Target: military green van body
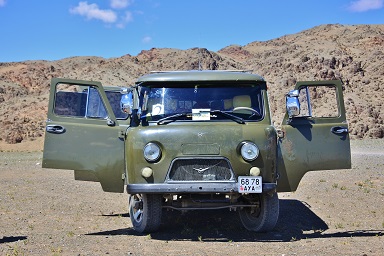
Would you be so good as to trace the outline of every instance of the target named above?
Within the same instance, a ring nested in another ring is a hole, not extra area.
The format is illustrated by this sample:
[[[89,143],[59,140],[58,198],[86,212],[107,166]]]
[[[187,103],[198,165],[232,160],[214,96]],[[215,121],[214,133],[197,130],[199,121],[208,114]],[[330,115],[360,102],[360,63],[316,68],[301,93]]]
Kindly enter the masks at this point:
[[[138,232],[149,232],[159,229],[162,208],[178,210],[217,209],[227,208],[239,211],[242,222],[247,229],[257,231],[267,231],[273,229],[278,219],[278,201],[277,192],[295,191],[307,171],[350,168],[351,163],[348,130],[340,81],[298,82],[294,91],[287,95],[287,113],[279,130],[273,126],[269,105],[266,81],[260,76],[240,71],[176,71],[153,73],[140,77],[134,85],[123,90],[117,87],[103,87],[99,82],[52,78],[44,148],[43,167],[74,170],[76,180],[99,181],[104,191],[113,192],[123,192],[125,187],[130,196],[129,205],[132,224]]]

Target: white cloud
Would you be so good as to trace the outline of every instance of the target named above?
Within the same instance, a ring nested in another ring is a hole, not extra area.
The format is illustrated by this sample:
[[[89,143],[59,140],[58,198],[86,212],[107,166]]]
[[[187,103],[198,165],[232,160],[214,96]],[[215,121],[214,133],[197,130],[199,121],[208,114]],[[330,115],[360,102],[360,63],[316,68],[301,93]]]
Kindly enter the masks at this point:
[[[131,12],[127,11],[126,11],[124,16],[123,19],[124,21],[128,23],[129,22],[133,21],[133,16]]]
[[[122,17],[120,21],[116,26],[119,28],[124,28],[126,24],[133,21],[133,16],[131,12],[127,11],[126,11],[124,16]]]
[[[115,12],[111,10],[107,10],[99,9],[98,5],[96,4],[89,4],[85,1],[86,2],[79,2],[79,6],[70,9],[71,13],[80,15],[85,17],[88,19],[97,19],[107,23],[112,23],[116,22],[117,18],[117,16]]]
[[[143,43],[150,43],[152,40],[153,39],[149,36],[145,36],[142,40]]]
[[[380,9],[383,8],[384,4],[384,0],[359,0],[351,2],[348,9],[351,11],[356,12],[363,12],[376,9]]]
[[[6,4],[6,0],[0,0],[0,7],[4,6]]]
[[[115,9],[123,9],[127,7],[133,3],[133,0],[111,0],[110,3],[111,3],[111,7]]]

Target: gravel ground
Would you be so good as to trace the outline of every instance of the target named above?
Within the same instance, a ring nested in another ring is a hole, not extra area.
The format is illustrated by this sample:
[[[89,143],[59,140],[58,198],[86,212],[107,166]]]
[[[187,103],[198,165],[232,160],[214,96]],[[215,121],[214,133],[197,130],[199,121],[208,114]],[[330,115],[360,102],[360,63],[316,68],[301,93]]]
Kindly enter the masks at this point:
[[[72,171],[41,169],[42,152],[0,152],[0,255],[236,255],[383,255],[384,249],[384,140],[352,141],[352,170],[310,172],[305,176],[295,193],[280,193],[280,219],[274,231],[266,234],[258,234],[246,231],[242,226],[236,212],[222,211],[198,211],[181,214],[177,212],[164,212],[165,216],[160,232],[147,235],[138,234],[132,228],[127,211],[127,194],[104,193],[99,184],[74,180]]]

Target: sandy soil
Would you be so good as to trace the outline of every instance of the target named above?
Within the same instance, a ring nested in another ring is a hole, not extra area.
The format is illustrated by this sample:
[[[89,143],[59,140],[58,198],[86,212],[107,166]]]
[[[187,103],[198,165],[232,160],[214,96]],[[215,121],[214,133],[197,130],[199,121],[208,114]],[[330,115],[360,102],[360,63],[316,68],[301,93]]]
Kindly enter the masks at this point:
[[[74,180],[72,171],[41,169],[42,152],[33,151],[33,146],[22,149],[11,149],[22,152],[5,152],[12,150],[1,145],[0,162],[0,255],[236,255],[382,255],[384,248],[384,140],[365,140],[352,142],[352,154],[353,166],[352,170],[323,171],[308,173],[301,182],[296,192],[280,194],[280,218],[275,231],[265,234],[256,234],[245,230],[240,223],[236,212],[222,211],[202,211],[190,212],[182,215],[178,212],[166,212],[164,220],[160,231],[149,235],[140,235],[133,230],[127,213],[127,194],[104,193],[99,184]]]

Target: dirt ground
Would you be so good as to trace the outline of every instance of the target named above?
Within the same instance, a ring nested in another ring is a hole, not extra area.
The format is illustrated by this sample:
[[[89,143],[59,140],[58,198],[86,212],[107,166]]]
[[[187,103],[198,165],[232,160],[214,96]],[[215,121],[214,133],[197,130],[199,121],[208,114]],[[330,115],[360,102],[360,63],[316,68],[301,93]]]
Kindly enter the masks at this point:
[[[266,234],[258,234],[246,231],[241,225],[237,213],[226,210],[216,211],[198,211],[181,214],[177,212],[164,212],[165,217],[160,231],[147,235],[138,234],[132,228],[127,211],[127,194],[104,193],[99,184],[74,180],[72,171],[41,169],[42,151],[33,151],[33,146],[25,146],[21,152],[6,152],[19,149],[0,146],[0,243],[0,255],[236,255],[383,255],[384,249],[384,140],[352,141],[352,157],[353,169],[347,170],[310,172],[305,176],[296,192],[279,194],[280,200],[280,219],[274,231]]]

